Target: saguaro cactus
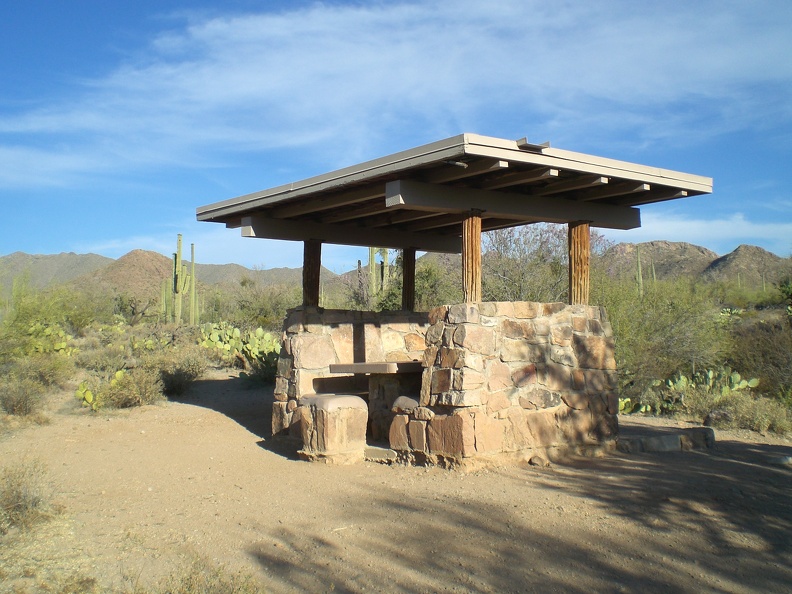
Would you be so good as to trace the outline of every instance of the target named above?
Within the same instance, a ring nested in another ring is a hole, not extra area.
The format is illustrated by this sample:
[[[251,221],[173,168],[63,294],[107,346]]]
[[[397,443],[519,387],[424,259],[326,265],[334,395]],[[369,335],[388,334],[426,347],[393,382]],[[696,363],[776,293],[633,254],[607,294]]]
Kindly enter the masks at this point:
[[[183,297],[185,292],[190,291],[190,297],[191,310],[190,319],[193,324],[192,304],[194,303],[193,288],[194,283],[193,278],[188,272],[187,267],[182,261],[182,234],[177,234],[177,250],[173,255],[172,291],[173,299],[173,321],[178,324],[182,322],[182,311]],[[193,269],[194,271],[194,243],[192,247]]]

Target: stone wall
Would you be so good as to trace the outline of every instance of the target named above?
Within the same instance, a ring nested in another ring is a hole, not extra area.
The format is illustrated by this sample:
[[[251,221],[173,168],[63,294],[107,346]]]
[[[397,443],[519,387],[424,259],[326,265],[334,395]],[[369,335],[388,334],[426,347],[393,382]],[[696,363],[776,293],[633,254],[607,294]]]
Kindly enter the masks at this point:
[[[329,364],[340,363],[422,360],[425,347],[425,334],[429,325],[427,312],[368,312],[326,309],[313,307],[300,307],[289,311],[283,327],[281,356],[279,360],[275,386],[272,427],[273,435],[280,434],[291,428],[292,416],[301,397],[321,393],[361,393],[369,390],[365,377],[340,376],[329,372]]]
[[[612,333],[604,311],[600,307],[566,305],[561,303],[499,302],[444,306],[429,312],[430,326],[426,333],[425,367],[419,401],[396,410],[390,429],[390,447],[412,458],[454,462],[506,453],[546,453],[551,449],[602,443],[616,436],[618,401],[616,392],[617,380]]]

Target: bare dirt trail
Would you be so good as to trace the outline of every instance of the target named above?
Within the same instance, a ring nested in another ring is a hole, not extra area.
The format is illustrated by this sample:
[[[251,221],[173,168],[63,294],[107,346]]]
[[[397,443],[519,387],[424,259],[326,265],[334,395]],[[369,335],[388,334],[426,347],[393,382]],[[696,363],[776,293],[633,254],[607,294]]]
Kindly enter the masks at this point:
[[[91,414],[74,406],[66,393],[48,426],[31,426],[0,438],[0,459],[13,460],[24,452],[46,463],[62,512],[27,535],[10,536],[0,553],[0,591],[29,588],[52,573],[78,572],[98,578],[106,589],[129,592],[133,583],[149,584],[197,555],[255,575],[266,592],[378,591],[443,592],[783,592],[792,582],[792,470],[772,460],[792,453],[790,441],[720,432],[715,451],[610,456],[599,459],[578,459],[546,469],[516,466],[469,473],[366,463],[342,468],[297,461],[286,444],[267,439],[270,405],[266,396],[227,372],[213,372],[180,402],[110,413]],[[643,432],[663,433],[670,424],[643,420]]]

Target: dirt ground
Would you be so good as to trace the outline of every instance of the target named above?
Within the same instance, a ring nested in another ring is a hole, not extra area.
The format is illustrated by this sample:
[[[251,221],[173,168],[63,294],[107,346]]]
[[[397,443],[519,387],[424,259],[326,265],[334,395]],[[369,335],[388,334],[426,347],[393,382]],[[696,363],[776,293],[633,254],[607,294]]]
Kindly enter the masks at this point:
[[[50,425],[25,427],[0,436],[0,459],[5,463],[22,458],[41,460],[47,467],[60,512],[28,533],[8,534],[0,543],[0,591],[33,591],[53,576],[71,574],[96,577],[105,589],[128,593],[135,584],[151,584],[197,556],[255,576],[264,592],[788,592],[792,587],[792,468],[777,461],[792,454],[792,441],[754,434],[718,431],[715,450],[580,458],[546,468],[515,466],[465,473],[434,468],[392,466],[370,463],[341,467],[298,461],[288,443],[269,438],[271,396],[224,370],[202,379],[182,401],[130,410],[93,414],[79,408],[68,392],[51,403]],[[622,418],[623,431],[653,435],[673,430],[678,423]]]

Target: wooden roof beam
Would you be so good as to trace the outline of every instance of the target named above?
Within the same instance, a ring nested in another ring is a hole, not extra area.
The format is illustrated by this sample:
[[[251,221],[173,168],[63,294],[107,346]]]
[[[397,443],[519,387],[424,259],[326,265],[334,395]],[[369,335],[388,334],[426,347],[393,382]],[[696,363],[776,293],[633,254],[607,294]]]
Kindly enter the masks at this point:
[[[592,176],[584,175],[550,184],[544,187],[535,189],[530,194],[534,196],[547,196],[555,194],[570,192],[575,190],[608,184],[608,178],[603,176]]]
[[[651,189],[651,185],[646,183],[626,182],[613,184],[592,188],[571,193],[567,198],[582,201],[588,201],[639,193],[647,192]]]
[[[433,170],[425,175],[421,176],[421,180],[427,183],[444,183],[503,170],[508,169],[509,165],[508,161],[502,160],[492,160],[487,159],[479,161],[466,163],[456,162],[445,167]]]
[[[446,214],[434,217],[430,219],[402,226],[402,228],[410,232],[421,232],[439,229],[458,225],[463,222],[468,215],[466,214]]]
[[[328,223],[332,224],[354,220],[382,213],[387,210],[384,201],[378,201],[376,203],[367,205],[355,206],[348,210],[321,217],[319,221],[323,223]]]
[[[365,221],[366,226],[371,228],[384,227],[434,217],[440,216],[441,213],[426,211],[398,210],[391,209],[382,215],[377,215]]]
[[[375,229],[347,224],[329,225],[310,221],[274,219],[260,215],[251,215],[242,218],[241,236],[248,237],[289,240],[317,240],[323,243],[368,247],[373,246],[396,249],[413,248],[423,251],[454,253],[461,253],[461,237],[444,236],[427,233],[418,234],[392,229]]]
[[[479,185],[479,189],[489,190],[493,190],[518,185],[553,179],[559,177],[559,169],[546,167],[536,169],[527,171],[515,171],[500,175],[485,181]]]
[[[589,202],[580,202],[558,198],[552,198],[513,193],[444,186],[407,180],[396,180],[386,184],[386,205],[390,208],[400,208],[450,213],[461,213],[473,210],[484,210],[487,217],[565,223],[577,221],[588,221],[595,227],[627,229],[640,227],[640,211],[636,208]]]
[[[270,209],[267,215],[273,218],[285,219],[312,214],[318,212],[359,203],[378,198],[384,197],[384,187],[378,184],[375,188],[370,186],[311,200],[303,200]]]
[[[689,194],[687,191],[674,189],[675,188],[657,188],[659,189],[651,190],[646,196],[642,196],[640,201],[641,205],[658,202],[670,200],[687,197]],[[624,196],[612,202],[612,203],[618,205],[630,205],[634,198],[630,196]]]

